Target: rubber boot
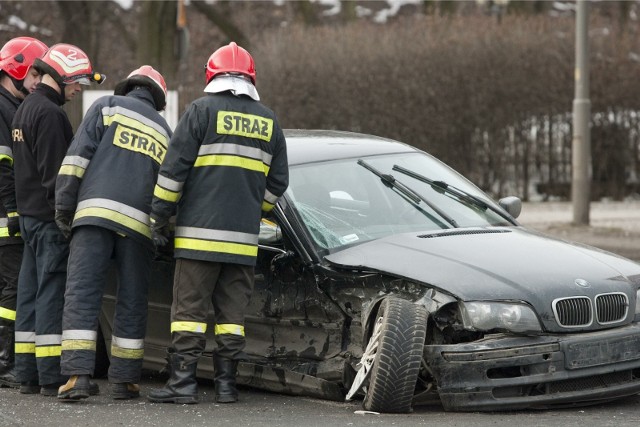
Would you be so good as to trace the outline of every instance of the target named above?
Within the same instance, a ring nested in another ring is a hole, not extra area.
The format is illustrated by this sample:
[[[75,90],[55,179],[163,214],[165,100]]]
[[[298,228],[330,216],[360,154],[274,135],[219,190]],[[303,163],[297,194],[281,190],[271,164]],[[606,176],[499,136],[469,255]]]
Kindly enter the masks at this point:
[[[233,403],[238,401],[238,394],[236,386],[236,376],[238,361],[214,355],[213,361],[214,365],[214,375],[215,397],[216,402],[221,403]]]
[[[196,376],[197,364],[197,360],[193,361],[188,364],[184,363],[184,357],[174,352],[170,352],[167,358],[170,370],[170,377],[163,389],[152,389],[148,395],[148,400],[152,402],[159,403],[193,404],[198,403],[198,393]]]
[[[19,388],[20,384],[17,380],[14,365],[14,326],[0,326],[0,387],[8,387]]]

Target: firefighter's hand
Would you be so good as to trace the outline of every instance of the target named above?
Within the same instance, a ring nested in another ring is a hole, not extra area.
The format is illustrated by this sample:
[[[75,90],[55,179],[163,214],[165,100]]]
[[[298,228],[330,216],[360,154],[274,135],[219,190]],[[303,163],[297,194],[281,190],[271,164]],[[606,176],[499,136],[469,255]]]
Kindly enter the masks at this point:
[[[72,221],[73,223],[74,212],[65,210],[56,210],[54,219],[56,224],[64,236],[68,241],[71,237],[72,231],[71,232]]]
[[[9,213],[7,225],[8,231],[9,236],[17,236],[20,232],[19,218],[18,214],[15,212],[13,213]]]
[[[170,236],[169,225],[168,219],[160,218],[153,216],[150,218],[151,226],[151,233],[153,242],[156,247],[165,246],[168,242]]]

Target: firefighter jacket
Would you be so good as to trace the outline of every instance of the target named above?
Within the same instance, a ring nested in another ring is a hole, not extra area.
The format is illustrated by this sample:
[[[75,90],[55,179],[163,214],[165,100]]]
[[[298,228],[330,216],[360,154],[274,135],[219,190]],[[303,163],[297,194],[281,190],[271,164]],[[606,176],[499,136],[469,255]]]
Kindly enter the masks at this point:
[[[0,246],[11,244],[22,244],[23,240],[19,235],[15,236],[9,236],[7,226],[8,215],[17,215],[17,209],[15,195],[15,189],[13,165],[13,155],[11,135],[11,125],[13,117],[21,101],[0,85],[0,203]]]
[[[147,88],[138,88],[123,96],[106,96],[99,99],[92,105],[80,126],[59,171],[56,188],[56,210],[75,211],[73,226],[90,225],[99,226],[127,236],[153,249],[150,230],[150,218],[151,200],[159,169],[165,155],[172,130],[163,117],[156,111],[151,93]]]
[[[255,265],[260,221],[263,212],[270,211],[288,186],[288,168],[285,138],[273,112],[259,102],[244,96],[235,96],[227,91],[207,95],[193,102],[182,117],[170,142],[168,152],[160,171],[152,205],[152,216],[167,219],[173,214],[177,204],[174,257],[219,262]]]
[[[18,213],[23,216],[31,216],[43,221],[54,221],[55,209],[55,188],[58,171],[73,137],[73,130],[66,114],[62,107],[65,101],[64,96],[51,87],[43,83],[39,83],[35,91],[26,97],[16,112],[12,124],[12,132],[16,196]]]

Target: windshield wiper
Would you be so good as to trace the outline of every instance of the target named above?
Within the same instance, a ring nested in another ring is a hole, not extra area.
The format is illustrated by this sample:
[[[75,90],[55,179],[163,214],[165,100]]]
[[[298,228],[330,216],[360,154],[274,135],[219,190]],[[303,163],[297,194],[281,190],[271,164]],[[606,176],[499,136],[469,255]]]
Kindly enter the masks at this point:
[[[489,209],[511,223],[513,223],[513,220],[498,209],[475,196],[465,191],[451,185],[443,181],[433,180],[426,177],[415,172],[397,165],[393,165],[392,169],[430,185],[433,189],[439,192],[447,192],[457,197],[468,204],[479,208],[485,211]]]
[[[393,175],[380,173],[381,172],[361,159],[356,162],[380,178],[384,185],[390,188],[395,189],[401,193],[417,205],[422,201],[448,223],[454,227],[458,227],[456,221],[443,211],[414,190],[408,187],[394,178]]]

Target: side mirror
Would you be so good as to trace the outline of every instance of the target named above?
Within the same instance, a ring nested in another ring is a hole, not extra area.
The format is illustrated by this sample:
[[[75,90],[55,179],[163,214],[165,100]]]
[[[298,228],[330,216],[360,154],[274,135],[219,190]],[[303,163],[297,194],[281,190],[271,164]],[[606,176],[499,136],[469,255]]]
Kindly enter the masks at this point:
[[[521,200],[517,197],[513,196],[509,196],[499,200],[499,205],[508,213],[514,218],[516,218],[520,215],[522,208],[522,204]]]

